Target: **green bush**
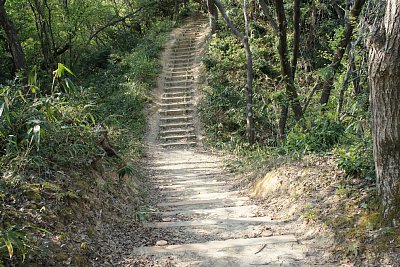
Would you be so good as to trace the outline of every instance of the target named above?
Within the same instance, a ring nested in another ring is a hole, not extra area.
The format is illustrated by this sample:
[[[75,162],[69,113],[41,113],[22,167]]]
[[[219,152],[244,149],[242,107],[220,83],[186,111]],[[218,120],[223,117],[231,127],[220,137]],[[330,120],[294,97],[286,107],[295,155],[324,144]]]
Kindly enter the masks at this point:
[[[288,133],[284,148],[286,152],[322,152],[327,151],[339,142],[344,133],[345,129],[341,123],[336,119],[326,116],[327,117],[318,118],[312,122],[310,129],[305,129],[299,126],[293,128],[293,130]]]
[[[354,142],[350,147],[337,149],[336,152],[338,157],[336,161],[338,167],[346,173],[346,176],[358,176],[373,179],[375,176],[375,170],[373,157],[372,144],[371,140],[367,139],[360,142]]]

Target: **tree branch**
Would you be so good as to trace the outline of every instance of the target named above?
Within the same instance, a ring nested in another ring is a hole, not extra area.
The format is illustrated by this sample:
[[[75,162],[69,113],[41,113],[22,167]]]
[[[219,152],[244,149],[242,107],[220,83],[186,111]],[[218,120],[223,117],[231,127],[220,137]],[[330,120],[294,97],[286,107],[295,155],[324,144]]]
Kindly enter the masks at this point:
[[[267,19],[267,21],[273,29],[276,34],[279,32],[278,26],[276,22],[270,13],[268,6],[265,1],[266,0],[259,0],[259,4],[264,14],[264,15]]]
[[[223,18],[230,28],[233,33],[243,42],[245,40],[245,36],[240,32],[227,15],[220,1],[218,0],[213,0],[215,4],[220,12]]]
[[[112,21],[96,30],[89,38],[87,42],[88,43],[89,43],[101,32],[109,27],[114,26],[121,22],[122,22],[131,17],[132,17],[144,9],[154,5],[157,3],[155,2],[152,3],[144,6],[143,6],[138,9],[134,12],[124,16],[116,20]]]

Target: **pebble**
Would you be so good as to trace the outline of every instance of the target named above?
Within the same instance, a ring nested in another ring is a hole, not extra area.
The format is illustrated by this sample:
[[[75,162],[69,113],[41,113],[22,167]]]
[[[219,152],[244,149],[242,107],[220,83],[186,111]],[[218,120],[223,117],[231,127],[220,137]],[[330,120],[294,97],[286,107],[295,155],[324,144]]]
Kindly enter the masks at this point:
[[[165,246],[169,243],[167,241],[163,240],[159,240],[156,242],[156,246]]]

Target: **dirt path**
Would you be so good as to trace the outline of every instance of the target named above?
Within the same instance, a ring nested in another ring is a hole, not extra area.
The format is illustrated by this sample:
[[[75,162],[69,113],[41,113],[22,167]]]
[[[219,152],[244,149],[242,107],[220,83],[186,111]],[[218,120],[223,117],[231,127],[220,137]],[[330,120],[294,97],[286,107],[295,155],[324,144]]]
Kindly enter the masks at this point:
[[[287,230],[283,233],[273,229],[284,229],[287,222],[273,220],[260,206],[254,205],[251,199],[232,187],[232,175],[225,171],[219,156],[203,149],[201,145],[200,129],[196,117],[196,80],[201,51],[208,31],[206,18],[198,17],[173,33],[173,38],[163,55],[163,72],[159,82],[159,87],[154,93],[156,104],[150,115],[149,130],[147,137],[149,168],[158,193],[157,200],[158,218],[144,225],[155,239],[152,246],[136,247],[130,251],[132,262],[126,261],[124,266],[300,266],[310,266],[310,260],[307,256],[308,248]]]

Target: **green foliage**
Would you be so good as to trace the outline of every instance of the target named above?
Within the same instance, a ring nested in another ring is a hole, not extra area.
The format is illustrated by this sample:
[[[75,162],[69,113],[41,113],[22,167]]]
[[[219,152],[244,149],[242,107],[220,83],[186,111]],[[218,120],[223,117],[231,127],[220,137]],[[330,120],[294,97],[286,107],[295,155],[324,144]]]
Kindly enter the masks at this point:
[[[21,262],[24,262],[27,254],[31,247],[29,244],[29,240],[27,236],[28,234],[25,228],[23,228],[16,226],[11,226],[4,230],[0,229],[0,266],[4,264],[4,260],[8,257],[10,261],[15,256],[20,257]]]
[[[20,221],[22,217],[28,220],[37,220],[25,215],[24,210],[17,211],[16,207],[52,200],[50,205],[33,211],[44,215],[46,209],[62,213],[65,207],[82,202],[82,194],[65,179],[57,180],[58,176],[75,177],[85,177],[95,159],[105,157],[101,162],[112,168],[120,165],[105,156],[104,151],[98,140],[100,134],[106,132],[109,140],[123,161],[127,162],[141,156],[145,123],[144,104],[152,100],[149,93],[159,72],[158,57],[166,38],[166,34],[172,27],[172,22],[156,20],[152,29],[147,30],[146,34],[138,37],[138,43],[131,43],[128,51],[120,51],[109,48],[106,53],[99,53],[99,59],[87,68],[70,69],[60,62],[53,72],[53,80],[43,74],[39,68],[34,67],[28,78],[28,86],[23,86],[20,78],[0,85],[0,175],[5,178],[1,180],[0,192],[1,208],[11,207],[0,221],[0,240],[5,243],[1,247],[1,259],[10,253],[14,254],[13,261],[20,264],[25,256],[33,250],[31,230],[25,227],[24,231],[8,230],[7,225]],[[118,171],[120,177],[136,174],[140,170],[129,163]]]
[[[311,152],[324,152],[330,149],[339,142],[344,133],[344,127],[337,119],[326,116],[319,117],[312,122],[310,128],[306,129],[300,126],[295,127],[288,133],[286,141],[284,144],[284,149],[287,153],[296,152],[300,152],[304,153]]]
[[[118,175],[120,180],[126,176],[132,177],[134,174],[138,173],[137,167],[134,166],[130,164],[127,164],[118,170]]]
[[[117,145],[120,152],[133,157],[138,157],[142,153],[141,144],[143,139],[145,124],[144,104],[151,101],[150,90],[154,85],[160,69],[158,57],[166,38],[166,33],[172,28],[172,24],[169,20],[156,23],[151,31],[143,37],[140,43],[129,52],[117,51],[110,53],[106,69],[100,69],[85,79],[85,87],[88,87],[93,94],[97,104],[92,113],[98,124],[106,128],[113,143]]]
[[[207,70],[207,82],[210,87],[205,87],[203,91],[203,97],[199,109],[201,118],[204,123],[206,130],[214,144],[218,146],[233,145],[238,151],[241,145],[246,142],[246,120],[245,116],[246,112],[245,94],[245,55],[240,43],[237,39],[229,33],[224,33],[218,38],[212,39],[208,48],[207,54],[203,57],[203,63]],[[259,142],[273,143],[272,136],[274,135],[273,122],[276,118],[274,114],[274,101],[270,95],[266,90],[260,89],[265,85],[260,81],[255,80],[254,87],[254,104],[256,132],[256,137]],[[254,55],[254,64],[263,68],[264,71],[268,72],[270,68],[269,62],[264,58],[266,51],[264,47],[254,45],[253,49],[261,53]],[[256,70],[256,75],[266,75]]]
[[[134,219],[136,223],[148,222],[152,220],[156,214],[157,215],[159,212],[159,210],[151,207],[145,206],[143,207],[141,207],[140,210],[136,211],[134,215]]]
[[[356,142],[348,148],[340,148],[336,150],[338,156],[337,161],[338,167],[344,171],[347,176],[358,176],[365,177],[371,180],[375,177],[375,173],[371,140],[367,140],[362,142]]]

